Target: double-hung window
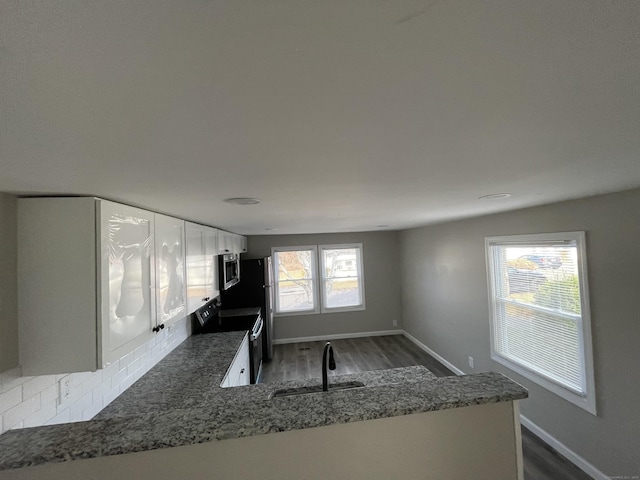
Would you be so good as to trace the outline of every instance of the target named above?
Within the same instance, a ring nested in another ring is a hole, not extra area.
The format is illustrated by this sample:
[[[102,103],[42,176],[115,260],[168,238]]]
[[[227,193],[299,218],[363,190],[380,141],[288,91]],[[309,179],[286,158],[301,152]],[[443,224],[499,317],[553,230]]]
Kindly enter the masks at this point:
[[[362,257],[362,244],[331,245],[288,247],[276,247],[272,249],[274,269],[275,297],[275,314],[282,315],[324,313],[365,309]]]
[[[320,246],[321,275],[322,307],[323,312],[354,310],[364,310],[364,285],[362,273],[362,244],[353,244],[351,245],[326,245]]]
[[[586,262],[585,236],[583,231],[563,233],[490,237],[485,239],[490,301],[492,358],[498,362],[590,412],[596,414]]]
[[[281,247],[272,249],[272,255],[274,268],[275,306],[275,313],[282,314],[319,313],[319,306],[317,290],[317,247],[315,245],[300,247]]]

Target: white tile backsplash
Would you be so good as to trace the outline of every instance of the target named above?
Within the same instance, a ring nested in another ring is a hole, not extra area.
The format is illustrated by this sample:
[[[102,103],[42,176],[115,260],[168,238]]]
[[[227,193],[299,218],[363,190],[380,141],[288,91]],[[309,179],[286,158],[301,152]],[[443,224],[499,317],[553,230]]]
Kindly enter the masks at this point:
[[[119,361],[120,369],[126,369],[126,368],[134,359],[134,352],[131,352],[121,357]]]
[[[56,407],[55,403],[51,403],[46,405],[42,405],[40,409],[30,416],[24,419],[24,427],[31,427],[43,425],[47,421],[51,418],[56,416]]]
[[[6,391],[0,395],[0,413],[3,413],[8,410],[20,404],[23,400],[22,393],[22,389],[19,385],[10,390]]]
[[[87,394],[92,392],[95,388],[103,382],[103,375],[92,375],[87,379],[80,385],[81,389],[81,393],[83,396]]]
[[[47,388],[52,386],[56,384],[55,375],[44,375],[46,376],[29,377],[31,379],[22,384],[23,394],[23,398],[27,399],[35,395],[40,393]]]
[[[36,395],[24,400],[18,405],[4,412],[3,417],[4,429],[6,430],[14,427],[24,421],[24,419],[36,413],[41,407],[40,395]]]
[[[139,358],[143,356],[147,351],[147,345],[145,344],[146,345],[142,345],[136,348],[134,352],[134,358],[138,359]]]
[[[88,381],[93,377],[97,376],[98,371],[94,372],[78,372],[71,374],[71,386],[81,386],[84,382]]]
[[[56,405],[59,394],[59,387],[57,383],[51,386],[46,388],[40,393],[41,397],[41,401],[43,405],[50,404]]]
[[[89,420],[92,418],[104,408],[104,405],[101,398],[98,402],[93,402],[84,410],[82,414],[83,416],[83,420]]]
[[[0,374],[0,393],[7,391],[28,381],[31,377],[22,377],[20,366],[6,371],[1,373]]]
[[[83,419],[83,414],[85,410],[89,408],[92,404],[93,398],[91,392],[83,396],[75,402],[69,407],[71,417],[74,418],[78,417]]]
[[[114,376],[113,375],[119,371],[119,362],[114,362],[105,368],[101,370],[102,374],[102,379],[106,381],[107,380]]]
[[[82,385],[77,385],[75,386],[71,386],[70,390],[70,394],[65,398],[59,397],[59,404],[68,407],[76,402],[81,398],[82,394]]]
[[[10,429],[89,420],[110,403],[189,336],[190,330],[188,323],[189,318],[185,318],[159,333],[145,344],[138,347],[104,369],[92,372],[23,377],[19,367],[0,373],[0,434]],[[68,375],[70,379],[71,396],[61,402],[59,382]]]
[[[51,425],[65,423],[69,423],[70,421],[69,409],[64,409],[53,417],[46,421],[45,421],[44,425]]]
[[[112,387],[119,385],[120,385],[127,375],[127,371],[126,367],[122,369],[117,371],[110,379],[110,383]]]
[[[142,359],[138,358],[132,361],[127,367],[127,376],[129,376],[136,372],[136,371],[142,367]]]
[[[104,407],[105,407],[119,396],[121,392],[120,385],[115,385],[117,386],[113,387],[106,392],[104,394],[102,398],[103,400]]]

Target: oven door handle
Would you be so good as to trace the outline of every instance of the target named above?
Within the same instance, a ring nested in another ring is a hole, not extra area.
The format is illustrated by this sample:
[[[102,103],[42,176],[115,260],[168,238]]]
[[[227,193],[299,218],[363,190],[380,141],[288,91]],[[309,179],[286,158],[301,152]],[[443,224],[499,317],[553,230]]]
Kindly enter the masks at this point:
[[[259,322],[259,327],[257,331],[255,330],[252,331],[251,336],[251,341],[255,341],[261,334],[263,329],[264,323],[262,319],[260,319]]]

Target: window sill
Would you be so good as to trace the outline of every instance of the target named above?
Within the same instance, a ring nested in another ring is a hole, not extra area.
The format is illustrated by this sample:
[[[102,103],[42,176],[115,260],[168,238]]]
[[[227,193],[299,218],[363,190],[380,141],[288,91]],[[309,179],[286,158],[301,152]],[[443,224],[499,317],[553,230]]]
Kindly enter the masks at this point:
[[[360,306],[323,309],[320,311],[311,310],[291,312],[282,312],[278,313],[274,312],[274,317],[290,317],[295,316],[314,315],[321,314],[344,313],[362,311],[366,310],[365,305],[360,305]]]
[[[571,403],[581,408],[595,416],[597,416],[595,400],[595,391],[593,385],[585,396],[575,393],[568,389],[530,370],[508,360],[498,354],[494,353],[490,358],[517,374],[522,376]]]
[[[363,305],[359,305],[357,306],[347,307],[325,308],[321,309],[321,314],[341,313],[366,310],[365,306]]]

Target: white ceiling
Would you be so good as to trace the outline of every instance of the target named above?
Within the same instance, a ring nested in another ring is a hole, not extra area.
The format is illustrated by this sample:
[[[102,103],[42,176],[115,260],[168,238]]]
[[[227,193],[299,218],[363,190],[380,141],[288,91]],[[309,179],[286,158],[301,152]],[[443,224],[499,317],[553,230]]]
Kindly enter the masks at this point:
[[[331,232],[405,228],[640,186],[640,3],[636,0],[177,0],[118,1],[62,0],[0,0],[0,191],[12,193],[92,194],[247,234]],[[241,196],[260,197],[258,206],[228,205],[222,199]],[[479,201],[481,195],[509,191],[513,197],[500,201]]]

